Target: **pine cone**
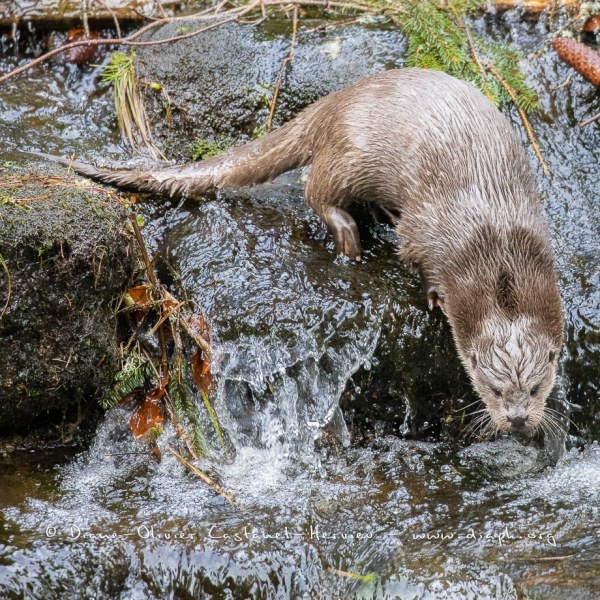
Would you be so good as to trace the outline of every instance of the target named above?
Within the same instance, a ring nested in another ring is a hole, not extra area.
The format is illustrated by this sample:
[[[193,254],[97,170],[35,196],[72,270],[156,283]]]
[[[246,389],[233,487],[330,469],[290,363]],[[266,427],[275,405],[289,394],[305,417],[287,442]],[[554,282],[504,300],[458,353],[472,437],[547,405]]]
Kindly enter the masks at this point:
[[[596,86],[600,86],[600,53],[591,49],[585,45],[570,38],[560,37],[554,40],[553,46],[559,57],[565,62],[571,66],[587,80]]]

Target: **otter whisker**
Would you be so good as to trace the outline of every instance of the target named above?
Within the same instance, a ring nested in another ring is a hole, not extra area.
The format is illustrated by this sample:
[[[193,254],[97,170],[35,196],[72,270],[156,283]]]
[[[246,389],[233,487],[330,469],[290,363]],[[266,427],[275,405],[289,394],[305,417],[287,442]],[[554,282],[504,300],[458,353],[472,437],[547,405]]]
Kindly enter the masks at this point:
[[[481,425],[482,425],[483,421],[474,421],[469,424],[464,430],[464,434],[466,438],[474,436]]]
[[[475,433],[482,439],[489,439],[494,433],[495,425],[491,418],[489,414],[487,414],[479,421],[479,425]]]
[[[480,403],[483,402],[480,398],[476,400],[463,407],[460,407],[450,411],[450,415],[460,411],[465,410],[472,406]]]
[[[561,435],[567,435],[568,433],[568,427],[561,423],[554,420],[549,420],[549,422],[553,423],[554,427],[559,431]]]
[[[488,412],[488,408],[485,408],[463,415],[464,417],[468,417],[483,413],[487,413]]]
[[[465,437],[475,437],[481,429],[482,430],[486,425],[487,427],[487,422],[491,420],[489,413],[485,409],[484,413],[479,416],[475,419],[466,427],[465,432]]]
[[[557,415],[562,418],[565,419],[573,426],[578,430],[580,429],[578,425],[568,416],[564,413],[546,406],[543,411],[546,412],[553,414],[551,415]]]
[[[469,426],[469,428],[475,428],[488,419],[489,419],[489,415],[486,410],[483,414],[481,414],[476,418],[472,420]]]
[[[491,439],[497,437],[499,429],[497,425],[490,419],[486,426],[481,433],[482,439]]]
[[[565,431],[557,427],[556,424],[555,424],[550,421],[546,420],[544,421],[550,432],[551,436],[559,439],[564,437],[566,433]]]
[[[555,423],[561,427],[564,427],[563,422],[559,419],[565,418],[568,422],[570,419],[564,415],[547,407],[544,407],[543,413],[543,417]]]
[[[550,430],[556,435],[560,437],[560,436],[566,434],[567,430],[563,428],[561,423],[560,423],[550,415],[544,413],[542,423],[546,424]]]
[[[551,432],[556,433],[556,432],[552,425],[548,416],[542,412],[543,413],[539,413],[540,419],[540,423],[544,429],[544,433],[548,434],[549,433]]]

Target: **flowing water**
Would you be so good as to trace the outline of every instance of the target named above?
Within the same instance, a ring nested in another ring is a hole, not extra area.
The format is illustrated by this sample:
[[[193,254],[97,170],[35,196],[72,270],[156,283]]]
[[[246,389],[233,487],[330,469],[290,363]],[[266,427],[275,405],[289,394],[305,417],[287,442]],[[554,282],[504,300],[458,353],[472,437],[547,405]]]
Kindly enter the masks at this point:
[[[271,185],[215,197],[201,204],[150,199],[140,207],[145,220],[144,236],[152,252],[161,254],[180,276],[177,287],[202,307],[215,334],[215,406],[235,452],[231,460],[204,459],[199,466],[214,473],[237,500],[234,507],[190,475],[167,451],[172,430],[158,440],[164,455],[159,464],[143,453],[129,431],[127,408],[118,405],[105,415],[88,448],[7,449],[0,459],[0,598],[566,598],[600,597],[600,448],[594,440],[600,439],[600,296],[599,125],[579,129],[578,123],[600,110],[599,95],[577,77],[563,86],[569,72],[548,49],[523,64],[542,99],[542,117],[532,119],[552,175],[546,178],[530,152],[543,194],[556,251],[567,321],[566,338],[555,402],[576,423],[567,438],[545,443],[507,438],[460,447],[441,424],[458,402],[474,400],[454,353],[447,325],[439,315],[427,313],[420,282],[394,256],[394,232],[382,225],[364,225],[365,263],[358,265],[334,258],[329,238],[302,199],[302,173],[290,173]],[[52,64],[6,84],[0,89],[0,147],[8,150],[43,150],[106,165],[128,159],[114,123],[111,92],[100,82],[96,69]],[[528,54],[544,49],[544,23],[524,23],[516,12],[499,19],[480,19],[475,26],[490,38],[508,36]],[[4,39],[1,69],[6,70],[24,58]],[[516,127],[522,130],[516,111],[507,110]]]

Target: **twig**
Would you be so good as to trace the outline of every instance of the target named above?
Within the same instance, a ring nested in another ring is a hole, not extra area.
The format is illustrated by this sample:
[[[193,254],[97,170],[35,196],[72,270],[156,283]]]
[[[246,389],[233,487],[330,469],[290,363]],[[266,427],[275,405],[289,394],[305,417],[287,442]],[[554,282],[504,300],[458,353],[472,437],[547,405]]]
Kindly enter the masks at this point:
[[[323,31],[328,31],[339,28],[355,24],[361,20],[358,18],[354,18],[349,20],[333,23],[323,23],[313,28],[306,30],[307,33],[311,33]]]
[[[374,574],[372,573],[365,575],[360,574],[346,571],[337,569],[332,567],[330,567],[326,570],[331,573],[339,576],[357,580],[365,581],[369,581],[374,578]]]
[[[81,0],[81,14],[83,26],[84,33],[84,37],[89,40],[90,35],[90,31],[88,18],[89,0]]]
[[[167,18],[152,22],[128,37],[122,38],[115,38],[80,40],[62,46],[46,53],[24,65],[11,71],[0,77],[0,84],[5,81],[28,70],[37,65],[46,61],[55,55],[60,54],[72,48],[83,46],[110,46],[117,45],[139,47],[160,45],[191,38],[211,29],[221,26],[226,23],[235,21],[241,16],[253,10],[259,3],[255,1],[253,4],[241,11],[235,11],[234,15],[202,28],[193,32],[160,40],[142,42],[134,41],[141,35],[147,31],[158,26],[171,21],[176,20],[176,18]],[[220,18],[221,15],[214,15],[213,18]]]
[[[131,8],[132,12],[145,20],[152,21],[159,21],[163,20],[157,17],[153,17],[145,14],[139,10],[135,8]]]
[[[512,88],[501,76],[493,66],[487,65],[489,70],[504,88],[510,96],[518,111],[526,131],[527,135],[537,157],[542,167],[542,169],[545,175],[549,175],[550,171],[542,155],[530,122],[524,110],[519,106],[516,94]]]
[[[172,455],[182,464],[195,475],[201,479],[217,493],[227,500],[232,506],[237,506],[232,495],[226,492],[215,482],[203,472],[185,459],[175,450],[170,447],[169,450]]]
[[[159,286],[155,276],[153,268],[135,215],[131,215],[130,220],[142,257],[146,270],[149,282],[155,290]],[[158,331],[161,350],[161,359],[162,365],[165,375],[168,374],[168,356],[165,336],[164,327],[161,325]]]
[[[185,431],[181,425],[174,411],[173,402],[165,385],[164,391],[166,402],[163,397],[163,405],[168,413],[169,419],[175,428],[177,435],[185,444],[188,450],[195,460],[199,460],[199,457],[193,445]],[[157,370],[151,357],[147,351],[144,348],[143,351],[159,383],[161,381],[161,377]]]
[[[140,249],[142,255],[142,259],[146,268],[147,273],[149,282],[153,287],[157,287],[157,282],[144,241],[140,231],[138,223],[135,215],[130,215],[130,221]]]
[[[156,333],[157,329],[159,329],[167,319],[172,316],[175,312],[179,310],[181,306],[181,303],[178,304],[165,312],[158,321],[147,334],[149,338]]]
[[[287,65],[292,59],[294,55],[295,47],[297,36],[298,14],[298,6],[294,4],[292,34],[289,51],[287,55],[284,59],[278,76],[270,108],[270,114],[266,126],[267,132],[271,131],[273,119],[278,97],[281,84]]]
[[[366,12],[374,14],[382,12],[386,9],[375,9],[367,4],[334,1],[322,0],[265,0],[264,3],[266,7],[275,6],[310,6],[326,8],[336,8],[349,9],[361,12]]]
[[[558,8],[559,0],[550,0],[550,6],[549,11],[545,14],[547,14],[547,26],[549,31],[551,31],[554,23],[554,19]]]
[[[200,348],[207,356],[209,359],[212,355],[212,349],[209,343],[191,329],[188,323],[182,318],[180,318],[180,324],[188,334]]]
[[[455,9],[451,9],[458,23],[463,30],[468,40],[470,51],[475,62],[483,74],[487,71],[492,74],[507,92],[518,111],[526,131],[528,138],[541,165],[545,175],[549,175],[550,171],[541,153],[537,140],[530,122],[525,112],[519,105],[517,96],[514,90],[504,79],[498,72],[495,67],[487,62],[485,63],[481,60],[470,30],[458,14]]]
[[[600,113],[599,113],[594,116],[584,121],[580,124],[580,128],[582,128],[600,119]]]
[[[130,451],[128,452],[122,452],[106,453],[102,455],[104,456],[114,456],[135,455],[151,455],[153,451]]]
[[[570,85],[572,80],[573,75],[574,74],[570,73],[569,74],[563,82],[555,86],[552,86],[549,88],[553,91],[557,91],[562,89]]]
[[[3,317],[9,305],[11,295],[12,291],[12,281],[10,271],[2,255],[0,253],[0,267],[5,271],[7,278],[7,297],[4,305],[0,314],[0,319]]]
[[[123,37],[122,36],[120,25],[117,17],[116,14],[104,0],[97,0],[112,17],[115,25],[115,29],[117,34],[118,39],[119,38]]]
[[[213,9],[211,13],[207,13],[206,9],[195,14],[176,17],[165,17],[153,21],[127,37],[80,40],[61,46],[42,55],[26,64],[0,76],[0,84],[67,50],[82,46],[124,46],[139,47],[156,46],[192,38],[204,32],[231,22],[239,22],[240,18],[258,8],[264,16],[266,8],[271,7],[292,6],[296,8],[300,6],[320,7],[326,9],[335,8],[375,14],[384,12],[384,10],[374,10],[372,6],[357,3],[323,0],[256,0],[245,6],[235,7],[222,13],[214,12],[221,9],[224,5],[223,1]],[[219,19],[217,22],[192,32],[160,40],[140,42],[135,40],[149,31],[167,23],[179,21],[202,20],[212,20]]]
[[[156,0],[156,4],[158,9],[159,15],[160,13],[161,18],[165,18],[166,16],[166,14],[161,2],[161,0]]]
[[[136,39],[148,31],[167,23],[177,22],[175,21],[206,20],[217,19],[227,15],[236,14],[245,11],[247,7],[237,7],[229,10],[219,15],[216,11],[220,10],[221,4],[219,4],[213,9],[206,9],[189,15],[174,17],[168,17],[164,19],[153,19],[153,21],[130,35],[128,39],[134,40]],[[256,0],[252,7],[259,2],[259,0]]]

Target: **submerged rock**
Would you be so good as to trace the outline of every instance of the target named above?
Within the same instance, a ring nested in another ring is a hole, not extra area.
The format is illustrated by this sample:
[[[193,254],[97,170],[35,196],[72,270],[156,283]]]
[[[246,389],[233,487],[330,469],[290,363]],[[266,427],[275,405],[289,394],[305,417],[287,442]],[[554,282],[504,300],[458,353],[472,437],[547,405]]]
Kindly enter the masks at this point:
[[[53,165],[20,162],[3,164],[0,170],[1,189],[0,218],[0,432],[11,432],[28,427],[36,420],[48,416],[78,420],[86,413],[111,382],[117,366],[116,303],[135,268],[135,256],[126,224],[126,212],[115,194]]]
[[[541,458],[541,452],[536,448],[522,444],[512,437],[504,437],[494,441],[474,444],[463,449],[459,453],[462,464],[468,467],[474,472],[478,472],[492,479],[513,479],[541,471],[546,465]]]

